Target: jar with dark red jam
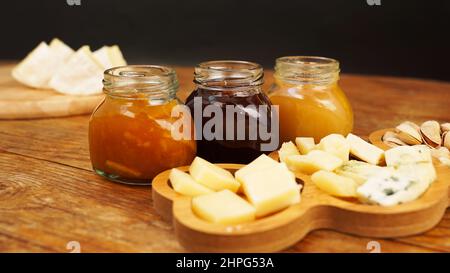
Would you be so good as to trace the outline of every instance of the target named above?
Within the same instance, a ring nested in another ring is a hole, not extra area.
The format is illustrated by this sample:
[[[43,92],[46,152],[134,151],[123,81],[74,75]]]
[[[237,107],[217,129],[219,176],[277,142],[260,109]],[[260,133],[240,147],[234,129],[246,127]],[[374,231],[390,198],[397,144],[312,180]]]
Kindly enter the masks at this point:
[[[186,105],[190,108],[195,124],[195,128],[197,143],[197,155],[209,161],[217,163],[249,163],[264,152],[269,152],[278,148],[278,131],[272,132],[272,120],[274,116],[270,101],[262,91],[263,77],[263,68],[257,63],[242,61],[224,60],[226,61],[210,61],[201,63],[195,68],[194,81],[196,88],[189,96],[186,101]],[[276,133],[276,142],[272,138],[272,133]]]

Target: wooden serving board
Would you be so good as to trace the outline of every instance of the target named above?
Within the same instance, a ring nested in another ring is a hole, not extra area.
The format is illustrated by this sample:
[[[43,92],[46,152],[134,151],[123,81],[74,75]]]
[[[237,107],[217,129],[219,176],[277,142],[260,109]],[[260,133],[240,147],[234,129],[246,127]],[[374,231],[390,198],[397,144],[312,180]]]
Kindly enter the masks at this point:
[[[15,64],[0,65],[0,119],[24,119],[39,118],[58,117],[85,114],[91,113],[104,97],[104,95],[84,96],[74,96],[61,94],[52,90],[36,89],[30,88],[17,82],[11,75],[11,71]]]
[[[449,205],[450,168],[441,164],[435,164],[438,177],[425,194],[415,201],[391,207],[385,207],[361,204],[355,201],[340,199],[327,194],[319,189],[313,184],[308,175],[297,173],[296,177],[303,185],[301,202],[277,213],[251,222],[231,226],[212,223],[202,220],[193,213],[191,206],[191,198],[178,194],[171,188],[169,180],[169,170],[158,175],[152,182],[152,193],[155,210],[164,218],[173,223],[176,235],[181,245],[191,251],[206,252],[270,252],[282,250],[294,244],[310,232],[319,229],[329,229],[361,236],[387,238],[406,236],[421,233],[434,227],[442,218],[446,209]],[[244,166],[236,164],[220,164],[218,165],[233,172]],[[375,136],[382,136],[386,130],[374,132],[371,138],[375,140]],[[374,142],[384,149],[388,149],[386,145]],[[184,171],[188,170],[188,166],[179,168]]]

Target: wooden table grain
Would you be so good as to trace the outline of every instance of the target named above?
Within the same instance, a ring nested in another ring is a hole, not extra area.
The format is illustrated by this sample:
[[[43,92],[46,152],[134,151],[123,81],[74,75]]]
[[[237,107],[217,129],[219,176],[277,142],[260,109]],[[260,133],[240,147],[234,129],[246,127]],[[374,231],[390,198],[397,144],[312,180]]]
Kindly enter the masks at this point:
[[[68,242],[79,242],[82,252],[186,252],[178,243],[170,224],[162,220],[152,208],[151,187],[127,186],[106,181],[92,172],[88,153],[87,132],[89,116],[75,116],[64,118],[0,121],[0,252],[69,252]],[[392,126],[404,120],[420,122],[426,120],[450,121],[450,83],[415,79],[375,76],[345,75],[341,79],[341,85],[352,103],[355,115],[355,133],[364,136],[375,130]],[[312,232],[285,252],[370,252],[367,248],[369,242],[378,241],[382,252],[450,252],[450,210],[447,211],[443,219],[435,228],[421,235],[392,239],[379,239],[359,237],[326,230]],[[177,70],[180,82],[180,98],[184,99],[193,88],[192,77],[193,69],[180,66]],[[266,73],[265,89],[271,84],[272,78],[270,71]]]

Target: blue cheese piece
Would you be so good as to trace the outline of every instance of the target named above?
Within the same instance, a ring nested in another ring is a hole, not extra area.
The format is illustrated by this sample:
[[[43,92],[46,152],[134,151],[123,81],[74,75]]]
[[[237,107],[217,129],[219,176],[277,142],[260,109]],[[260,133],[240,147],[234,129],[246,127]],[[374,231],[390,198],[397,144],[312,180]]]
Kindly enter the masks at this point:
[[[432,163],[432,157],[430,149],[424,145],[416,145],[414,146],[401,146],[393,148],[385,152],[385,160],[387,166],[397,166],[410,164],[423,163]]]
[[[405,174],[396,170],[384,168],[384,170],[377,175],[371,177],[361,186],[357,190],[357,195],[362,202],[384,206],[392,206],[412,201],[418,198],[426,191],[430,184],[423,180],[415,178],[413,175]]]

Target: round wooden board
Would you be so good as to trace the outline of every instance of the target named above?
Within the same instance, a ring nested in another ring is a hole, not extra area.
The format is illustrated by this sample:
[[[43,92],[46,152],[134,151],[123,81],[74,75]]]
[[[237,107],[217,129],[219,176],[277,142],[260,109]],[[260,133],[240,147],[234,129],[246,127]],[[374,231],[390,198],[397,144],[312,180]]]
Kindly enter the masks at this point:
[[[30,88],[19,83],[11,75],[11,71],[15,64],[0,65],[0,119],[24,119],[41,118],[58,117],[74,115],[87,114],[91,113],[98,104],[100,103],[104,96],[103,94],[91,96],[74,96],[61,94],[52,90],[36,89]]]
[[[355,201],[336,198],[323,192],[312,183],[309,176],[300,173],[296,174],[297,179],[302,181],[303,186],[301,202],[277,213],[251,222],[231,226],[212,223],[202,220],[193,213],[191,206],[191,198],[178,194],[171,188],[169,178],[170,169],[158,175],[152,182],[152,191],[154,207],[164,218],[173,223],[176,235],[180,243],[189,250],[201,252],[267,252],[278,251],[293,245],[311,231],[318,229],[329,229],[362,236],[385,238],[406,236],[421,233],[434,227],[442,218],[449,203],[448,195],[450,183],[450,168],[441,164],[436,164],[438,178],[422,197],[411,202],[391,207],[386,207],[367,205]],[[244,165],[235,164],[217,164],[233,172]],[[184,171],[188,171],[188,166],[179,168]]]

